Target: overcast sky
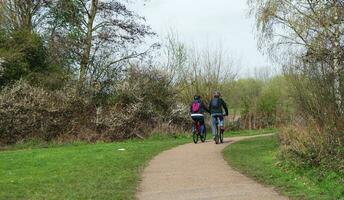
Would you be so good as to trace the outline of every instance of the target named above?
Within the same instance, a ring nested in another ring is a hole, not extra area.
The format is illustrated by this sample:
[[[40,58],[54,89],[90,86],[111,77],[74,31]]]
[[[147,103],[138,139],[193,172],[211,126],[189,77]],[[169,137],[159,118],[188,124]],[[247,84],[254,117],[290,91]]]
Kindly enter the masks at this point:
[[[241,76],[252,75],[254,68],[265,67],[269,65],[267,58],[260,53],[257,49],[257,42],[254,35],[254,23],[253,19],[248,17],[248,8],[246,4],[246,0],[151,0],[144,6],[139,6],[138,11],[140,14],[146,17],[148,24],[150,24],[154,31],[158,33],[160,37],[164,37],[172,29],[178,32],[180,39],[190,45],[201,47],[211,44],[222,44],[223,48],[241,60],[240,72]]]

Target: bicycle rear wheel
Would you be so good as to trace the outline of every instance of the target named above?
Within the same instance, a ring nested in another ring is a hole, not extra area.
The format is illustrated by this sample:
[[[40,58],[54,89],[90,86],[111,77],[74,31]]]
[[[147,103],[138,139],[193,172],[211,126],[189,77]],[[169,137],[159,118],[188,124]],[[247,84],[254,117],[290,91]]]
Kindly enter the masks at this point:
[[[215,140],[215,143],[218,144],[219,144],[219,133],[218,126],[216,126]]]
[[[220,142],[223,143],[224,139],[224,131],[222,130],[220,130],[220,134],[219,139],[220,137]]]

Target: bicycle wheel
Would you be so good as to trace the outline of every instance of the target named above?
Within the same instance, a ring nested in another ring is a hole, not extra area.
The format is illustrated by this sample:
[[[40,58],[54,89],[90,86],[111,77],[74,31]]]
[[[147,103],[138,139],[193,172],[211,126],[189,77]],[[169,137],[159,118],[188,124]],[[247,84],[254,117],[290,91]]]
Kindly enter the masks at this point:
[[[215,143],[218,144],[219,144],[219,133],[218,126],[216,126],[215,140]]]
[[[224,137],[224,131],[222,130],[220,130],[220,135],[219,139],[220,137],[220,142],[223,143]]]
[[[198,140],[198,135],[196,130],[195,129],[192,133],[192,138],[195,144],[197,144]]]

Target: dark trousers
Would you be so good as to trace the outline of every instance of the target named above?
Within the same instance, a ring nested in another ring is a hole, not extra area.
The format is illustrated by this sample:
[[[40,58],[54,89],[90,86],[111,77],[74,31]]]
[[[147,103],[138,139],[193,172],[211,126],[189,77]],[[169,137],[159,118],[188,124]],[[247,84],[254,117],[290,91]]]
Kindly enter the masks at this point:
[[[206,127],[205,129],[205,124],[204,117],[202,116],[194,116],[192,117],[193,121],[198,122],[200,122],[200,131],[203,136],[205,133]],[[193,125],[193,131],[195,128],[193,123]]]

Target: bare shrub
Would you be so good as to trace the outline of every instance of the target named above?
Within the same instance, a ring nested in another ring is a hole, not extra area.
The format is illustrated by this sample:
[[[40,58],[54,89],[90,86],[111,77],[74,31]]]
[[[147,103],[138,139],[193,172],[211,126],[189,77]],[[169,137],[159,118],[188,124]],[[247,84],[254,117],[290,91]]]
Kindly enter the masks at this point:
[[[106,135],[112,140],[125,139],[135,137],[143,137],[149,127],[147,126],[149,125],[148,120],[153,124],[155,120],[152,118],[144,119],[143,115],[148,114],[144,112],[142,103],[138,102],[139,103],[133,103],[129,104],[122,108],[111,108],[103,117],[102,125],[106,127]]]
[[[119,139],[123,139],[135,137],[143,137],[150,134],[152,130],[156,130],[164,124],[168,124],[170,126],[183,124],[184,113],[181,112],[185,108],[180,108],[175,101],[175,94],[166,74],[159,70],[155,69],[139,68],[133,65],[128,71],[124,79],[116,85],[116,95],[114,100],[110,105],[106,105],[102,110],[100,125],[111,140]]]
[[[171,112],[167,113],[166,120],[167,118],[168,124],[168,125],[174,129],[177,127],[177,130],[189,130],[191,126],[191,122],[189,112],[189,107],[188,105],[180,104],[181,103],[174,105],[171,110]]]
[[[338,170],[344,170],[344,153],[343,144],[344,140],[343,133],[339,133],[334,131],[330,129],[325,129],[321,128],[314,122],[312,123],[302,120],[302,122],[295,123],[286,127],[282,129],[278,136],[280,141],[281,155],[289,160],[293,160],[297,164],[301,163],[305,165],[320,166],[326,166],[333,169]]]
[[[189,112],[189,107],[186,105],[180,103],[176,103],[171,109],[170,113],[166,113],[165,120],[161,122],[159,122],[158,126],[154,127],[154,128],[151,132],[151,134],[163,134],[176,135],[188,133],[191,130],[192,122]]]
[[[15,85],[6,88],[1,92],[0,99],[0,142],[3,144],[12,143],[29,138],[37,138],[46,140],[50,140],[57,137],[62,134],[67,134],[76,133],[82,128],[90,126],[90,121],[89,116],[91,116],[92,106],[84,99],[78,96],[73,88],[63,89],[65,90],[51,92],[38,87],[34,87],[23,81],[19,81]]]
[[[81,96],[76,87],[66,86],[59,90],[52,91],[30,85],[28,82],[20,81],[10,87],[5,88],[0,95],[0,145],[3,145],[33,138],[49,141],[54,139],[58,142],[64,142],[74,140],[81,140],[89,142],[94,142],[99,140],[108,141],[112,141],[136,137],[142,138],[154,132],[166,131],[168,133],[175,133],[190,128],[190,120],[188,114],[188,109],[185,105],[177,103],[174,88],[164,72],[160,70],[148,68],[139,68],[134,66],[129,68],[123,79],[104,92],[105,101],[99,101],[91,90],[86,92]]]

